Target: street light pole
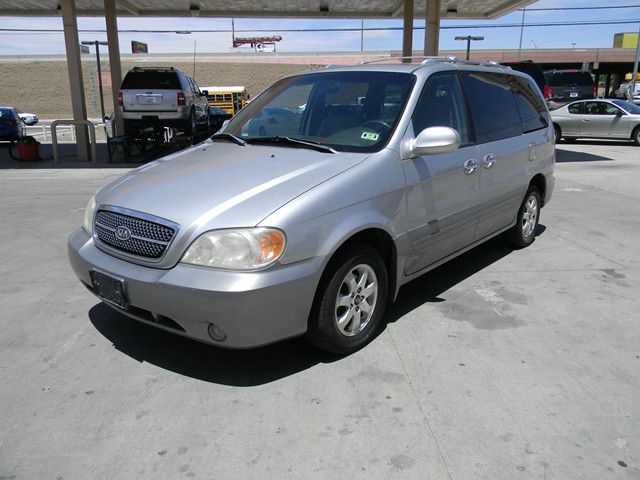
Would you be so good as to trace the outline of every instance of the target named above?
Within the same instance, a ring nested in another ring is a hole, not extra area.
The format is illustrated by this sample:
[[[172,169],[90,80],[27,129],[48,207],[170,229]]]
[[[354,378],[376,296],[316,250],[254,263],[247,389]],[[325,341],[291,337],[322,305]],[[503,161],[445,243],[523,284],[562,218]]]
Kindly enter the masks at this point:
[[[466,53],[466,60],[470,60],[470,54],[471,42],[474,41],[480,41],[484,40],[484,36],[474,36],[468,35],[466,36],[457,36],[456,35],[455,40],[462,40],[467,42]]]
[[[99,90],[101,110],[101,120],[104,121],[105,116],[105,112],[104,99],[102,78],[101,69],[101,65],[99,47],[101,45],[108,45],[108,42],[95,40],[93,41],[82,41],[81,44],[84,45],[91,45],[95,46],[96,52],[97,69]]]
[[[523,2],[522,15],[522,19],[521,24],[520,35],[518,53],[518,60],[522,59],[521,58],[522,45],[523,41],[524,25],[525,21],[526,5],[526,1]]]
[[[639,66],[640,58],[640,31],[639,29],[638,40],[636,51],[633,71],[629,93],[629,100],[632,101],[635,94],[635,89]]]

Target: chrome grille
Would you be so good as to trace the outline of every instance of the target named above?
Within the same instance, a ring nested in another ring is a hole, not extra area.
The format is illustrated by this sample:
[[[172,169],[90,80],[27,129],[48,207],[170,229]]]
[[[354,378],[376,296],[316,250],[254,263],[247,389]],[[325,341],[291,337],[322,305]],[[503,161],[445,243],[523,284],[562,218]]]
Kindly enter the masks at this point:
[[[117,211],[100,209],[96,214],[94,225],[95,233],[99,241],[108,246],[127,253],[154,259],[161,258],[177,231],[177,225],[173,224],[171,226],[160,223],[164,220],[153,217],[156,221],[145,218],[134,216],[137,212],[131,212],[131,216],[122,212],[124,208]],[[128,238],[124,239],[117,236],[115,231],[120,227],[125,227],[129,234]]]

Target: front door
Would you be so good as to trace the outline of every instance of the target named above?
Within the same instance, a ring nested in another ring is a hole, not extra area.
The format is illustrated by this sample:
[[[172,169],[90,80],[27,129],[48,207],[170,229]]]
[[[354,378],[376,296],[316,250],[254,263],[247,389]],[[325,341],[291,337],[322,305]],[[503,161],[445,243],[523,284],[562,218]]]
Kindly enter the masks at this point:
[[[473,242],[476,225],[479,196],[479,160],[477,156],[477,147],[471,142],[469,122],[459,80],[455,72],[436,73],[427,80],[413,114],[408,134],[416,136],[426,128],[436,126],[449,126],[460,133],[463,145],[452,153],[420,156],[402,161],[408,185],[408,226],[410,249],[405,266],[405,274],[412,274],[465,247]]]
[[[597,101],[585,102],[585,110],[582,119],[580,136],[589,137],[599,137],[620,136],[619,131],[624,128],[622,112],[619,108],[607,102]]]

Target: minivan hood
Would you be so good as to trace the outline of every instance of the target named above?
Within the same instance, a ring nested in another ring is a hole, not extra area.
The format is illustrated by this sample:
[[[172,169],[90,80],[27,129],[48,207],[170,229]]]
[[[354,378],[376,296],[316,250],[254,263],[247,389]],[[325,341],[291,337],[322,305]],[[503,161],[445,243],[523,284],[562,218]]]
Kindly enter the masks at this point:
[[[348,153],[330,154],[302,148],[261,145],[240,146],[232,143],[208,141],[198,145],[143,166],[130,172],[102,189],[97,195],[97,205],[112,205],[148,213],[178,223],[183,231],[188,228],[191,232],[219,228],[255,226],[264,218],[292,199],[319,184],[361,162],[366,156],[362,154]]]

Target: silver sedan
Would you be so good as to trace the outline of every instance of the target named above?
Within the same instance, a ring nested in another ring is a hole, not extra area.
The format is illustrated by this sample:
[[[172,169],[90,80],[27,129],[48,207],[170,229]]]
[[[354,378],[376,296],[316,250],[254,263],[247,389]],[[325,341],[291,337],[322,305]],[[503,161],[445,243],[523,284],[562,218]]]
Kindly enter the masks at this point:
[[[562,138],[569,142],[579,138],[629,139],[640,146],[640,106],[627,101],[615,99],[611,100],[586,100],[573,102],[550,112],[554,127],[557,142]]]

